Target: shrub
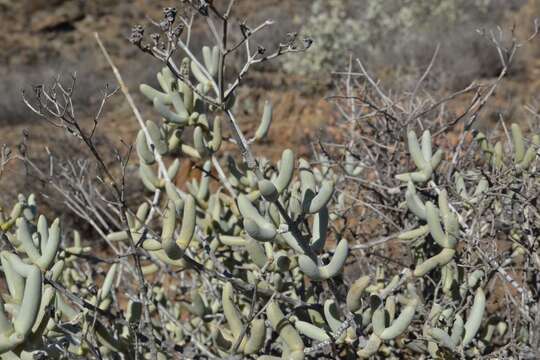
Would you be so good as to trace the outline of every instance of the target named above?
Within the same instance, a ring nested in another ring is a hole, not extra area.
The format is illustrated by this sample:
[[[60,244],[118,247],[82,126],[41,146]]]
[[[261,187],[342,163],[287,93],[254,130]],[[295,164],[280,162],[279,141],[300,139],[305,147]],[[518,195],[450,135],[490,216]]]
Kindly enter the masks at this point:
[[[359,1],[336,0],[326,1],[318,0],[313,2],[310,13],[304,21],[300,34],[310,36],[314,41],[314,50],[301,57],[284,58],[284,69],[291,74],[297,74],[309,80],[325,81],[329,79],[329,69],[345,69],[349,64],[350,58],[349,54],[360,57],[372,67],[381,70],[392,70],[391,76],[413,73],[415,76],[417,68],[427,66],[438,42],[441,46],[439,68],[434,69],[436,74],[447,75],[443,81],[451,86],[463,86],[463,82],[469,82],[471,78],[493,74],[499,69],[496,54],[486,41],[475,31],[493,28],[504,19],[507,10],[521,6],[525,1],[474,0],[400,1]]]
[[[78,208],[109,248],[104,254],[94,252],[97,240],[84,241],[77,231],[66,237],[58,220],[50,222],[38,212],[35,195],[21,196],[11,211],[2,213],[0,225],[6,245],[0,256],[7,285],[0,307],[0,350],[4,358],[170,358],[174,356],[203,359],[232,358],[282,359],[441,356],[456,357],[519,356],[536,350],[532,331],[535,302],[534,258],[539,223],[533,195],[537,193],[539,136],[524,137],[518,124],[511,127],[512,140],[505,155],[503,143],[494,144],[484,135],[476,133],[476,142],[468,142],[465,133],[448,158],[435,140],[448,139],[452,125],[427,122],[421,135],[413,130],[422,109],[414,109],[402,119],[405,108],[378,89],[352,97],[348,86],[347,136],[352,140],[320,155],[317,163],[299,158],[286,148],[277,164],[253,154],[251,144],[265,137],[272,123],[272,105],[266,104],[257,130],[248,137],[237,124],[233,110],[235,91],[251,66],[290,52],[303,51],[311,42],[289,39],[268,54],[264,48],[253,49],[242,71],[227,85],[223,79],[228,50],[227,36],[216,36],[215,46],[203,46],[199,59],[186,44],[185,24],[191,16],[208,21],[211,30],[229,29],[228,10],[221,10],[208,1],[191,1],[180,15],[174,8],[166,8],[159,23],[160,35],[145,36],[143,26],[134,27],[131,40],[139,49],[166,64],[157,75],[159,87],[139,86],[159,117],[144,121],[101,41],[97,38],[141,127],[132,147],[117,152],[118,172],[105,163],[93,139],[94,131],[82,128],[73,112],[70,91],[59,84],[42,92],[32,110],[80,139],[91,151],[99,171],[94,184],[105,187],[101,206],[89,203]],[[361,258],[363,276],[345,275],[352,252],[366,251],[387,241],[354,244],[363,220],[357,217],[359,203],[372,210],[382,222],[379,233],[396,228],[388,239],[401,238],[410,250],[410,263],[401,258],[386,263],[375,256]],[[138,174],[149,195],[129,207],[124,186],[132,150],[136,154]],[[489,310],[496,296],[497,273],[524,297],[502,303],[507,312]],[[181,162],[189,159],[198,165],[202,173],[184,185],[174,183]],[[512,246],[491,256],[497,235],[512,240]],[[225,142],[235,145],[242,157],[224,156]],[[246,42],[265,26],[252,29],[241,27]],[[518,278],[505,268],[524,264]],[[488,101],[493,89],[477,101]],[[366,107],[358,107],[351,101],[360,99]]]

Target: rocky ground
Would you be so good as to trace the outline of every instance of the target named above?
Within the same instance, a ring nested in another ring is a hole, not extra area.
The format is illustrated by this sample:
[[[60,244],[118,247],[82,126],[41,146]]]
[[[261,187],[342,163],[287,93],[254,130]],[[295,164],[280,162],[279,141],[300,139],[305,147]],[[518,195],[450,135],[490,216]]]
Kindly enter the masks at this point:
[[[91,127],[106,85],[115,86],[114,78],[97,46],[93,34],[98,31],[146,117],[152,117],[152,109],[138,93],[138,83],[156,84],[155,75],[161,66],[158,61],[142,53],[128,42],[131,26],[139,23],[149,25],[149,18],[159,18],[163,7],[177,3],[173,1],[160,2],[140,0],[124,1],[27,1],[0,1],[0,112],[1,143],[15,150],[23,140],[29,154],[41,164],[46,163],[49,151],[60,159],[86,156],[75,140],[32,114],[22,102],[21,88],[32,94],[32,87],[60,76],[69,83],[71,74],[76,73],[77,79],[74,100],[78,118]],[[289,76],[284,76],[277,65],[257,69],[240,90],[238,100],[240,120],[245,129],[254,129],[257,125],[264,101],[269,98],[274,104],[274,123],[268,139],[262,144],[268,157],[280,154],[284,145],[304,153],[310,152],[308,135],[317,130],[330,115],[331,107],[322,97],[303,94]],[[257,24],[268,18],[276,19],[279,23],[263,37],[257,40],[270,48],[296,26],[287,14],[302,10],[309,1],[284,2],[276,0],[252,1],[239,1],[234,16],[234,23],[249,17],[249,24]],[[119,92],[109,100],[100,116],[97,137],[105,153],[114,147],[122,147],[121,142],[131,142],[137,129],[135,118]],[[23,187],[46,193],[47,187],[42,183],[25,175],[21,166],[9,166],[0,181],[10,191],[2,191],[2,203],[9,203]],[[206,29],[194,28],[193,41],[205,43],[204,33]]]

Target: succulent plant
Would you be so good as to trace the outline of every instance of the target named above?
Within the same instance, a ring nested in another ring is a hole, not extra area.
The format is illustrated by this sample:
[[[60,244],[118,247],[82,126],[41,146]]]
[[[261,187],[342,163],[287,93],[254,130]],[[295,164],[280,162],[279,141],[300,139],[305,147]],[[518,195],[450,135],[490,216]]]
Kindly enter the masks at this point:
[[[430,132],[427,130],[423,132],[421,139],[421,146],[419,143],[414,131],[409,131],[407,135],[409,152],[413,161],[417,168],[417,171],[409,173],[400,174],[395,177],[402,181],[412,181],[415,183],[424,183],[431,179],[433,172],[438,166],[440,164],[443,154],[442,150],[438,149],[433,155],[432,150],[432,141]]]
[[[183,50],[180,67],[168,56],[164,56],[159,36],[153,35],[154,47],[142,43],[140,28],[134,29],[138,46],[166,63],[157,76],[160,90],[143,84],[140,89],[160,118],[141,122],[135,141],[139,177],[147,192],[125,202],[123,193],[105,206],[115,210],[110,214],[98,209],[91,223],[109,247],[99,252],[96,243],[75,230],[69,242],[56,219],[51,225],[38,211],[35,196],[21,196],[9,214],[0,213],[0,228],[4,246],[0,258],[6,285],[0,298],[0,357],[9,359],[34,357],[169,358],[190,353],[193,358],[291,359],[296,360],[319,358],[331,348],[333,357],[353,359],[375,357],[477,357],[490,354],[491,349],[508,347],[497,342],[508,336],[510,325],[519,344],[531,342],[527,327],[495,315],[486,306],[496,296],[491,285],[496,272],[525,298],[529,295],[524,285],[517,283],[504,267],[521,264],[523,256],[532,263],[539,219],[531,205],[537,194],[528,185],[537,185],[537,134],[527,143],[518,125],[512,125],[513,159],[505,159],[503,142],[491,147],[486,136],[479,134],[477,140],[488,161],[463,161],[463,169],[445,165],[441,148],[433,153],[433,138],[427,129],[419,140],[413,130],[407,132],[408,154],[395,144],[390,147],[397,171],[384,173],[388,186],[371,181],[382,174],[353,149],[355,145],[338,146],[337,157],[320,153],[315,164],[285,148],[278,163],[255,154],[249,145],[268,136],[273,116],[272,104],[265,102],[260,121],[251,137],[246,137],[234,116],[235,91],[245,75],[243,70],[231,84],[224,84],[224,59],[230,46],[202,46],[200,59],[194,55],[182,37],[183,26],[173,27],[178,11],[168,7],[159,26],[172,49]],[[360,233],[352,229],[364,227],[369,216],[354,207],[360,202],[400,231],[373,243],[357,243],[368,232],[376,233],[380,222]],[[398,261],[372,261],[374,256],[386,256],[370,249],[397,237],[408,254]],[[508,257],[500,263],[483,254],[485,238],[496,248],[499,232],[513,244],[501,252]],[[249,57],[248,66],[296,49],[295,44],[281,44],[275,55],[264,56],[262,48]],[[499,183],[488,175],[504,171],[512,175],[504,196],[494,195]],[[176,177],[184,160],[201,172],[182,185]],[[357,181],[377,191],[352,193],[349,181]],[[208,16],[208,11],[217,11],[210,2],[201,2],[197,16]],[[244,41],[249,40],[250,29],[242,23]],[[507,210],[515,206],[524,205],[523,214]],[[240,149],[240,156],[228,150],[230,143]],[[408,155],[416,169],[406,172]],[[529,190],[524,199],[516,200],[521,189]],[[388,199],[383,205],[367,203],[375,199]],[[405,127],[395,131],[400,133],[391,140],[402,138]],[[493,227],[492,219],[500,219],[502,225]],[[455,154],[458,163],[463,160],[460,153]]]

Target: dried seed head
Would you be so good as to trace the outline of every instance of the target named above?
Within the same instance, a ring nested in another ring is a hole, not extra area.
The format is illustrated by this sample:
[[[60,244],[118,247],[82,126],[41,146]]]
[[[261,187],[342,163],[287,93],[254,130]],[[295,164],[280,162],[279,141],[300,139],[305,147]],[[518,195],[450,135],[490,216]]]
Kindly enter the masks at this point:
[[[207,1],[201,0],[201,4],[198,9],[199,13],[204,16],[208,16],[209,14],[209,5]]]
[[[130,38],[130,42],[138,46],[141,46],[141,43],[144,37],[144,27],[141,25],[136,25],[132,27]]]
[[[170,24],[174,23],[177,13],[177,9],[173,7],[165,7],[163,11],[164,13],[165,20]]]
[[[244,37],[249,37],[251,35],[251,31],[248,26],[244,23],[241,23],[240,25],[240,29]]]

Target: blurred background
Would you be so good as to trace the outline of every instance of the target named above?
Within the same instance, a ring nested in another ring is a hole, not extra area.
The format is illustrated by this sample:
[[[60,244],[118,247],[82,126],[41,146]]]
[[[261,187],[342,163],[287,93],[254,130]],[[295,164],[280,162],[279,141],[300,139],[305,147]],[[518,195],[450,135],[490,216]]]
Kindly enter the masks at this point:
[[[425,91],[441,94],[464,88],[472,82],[496,78],[501,70],[501,62],[488,34],[504,30],[506,40],[510,42],[512,35],[524,41],[534,32],[534,19],[540,15],[540,1],[535,0],[277,0],[237,0],[232,22],[237,24],[245,20],[252,27],[269,18],[277,23],[255,39],[257,43],[271,50],[291,32],[314,39],[313,47],[306,53],[281,57],[279,61],[255,68],[239,91],[237,106],[243,126],[256,128],[264,100],[269,99],[274,103],[274,120],[268,141],[260,145],[270,157],[280,153],[284,145],[304,154],[310,154],[310,144],[320,132],[332,124],[335,109],[326,97],[336,92],[342,71],[359,71],[355,59],[361,59],[368,70],[388,91],[409,92],[428,65],[438,44],[441,48],[425,83]],[[46,164],[50,153],[59,160],[86,156],[74,140],[31,113],[22,102],[21,89],[32,92],[32,87],[60,76],[68,81],[73,73],[78,74],[74,99],[78,119],[92,124],[106,85],[116,86],[114,79],[95,42],[93,32],[99,33],[136,98],[145,116],[152,116],[151,108],[138,93],[138,83],[156,84],[155,74],[162,67],[158,61],[142,53],[128,42],[131,26],[143,23],[151,33],[150,18],[159,19],[164,6],[180,6],[180,1],[133,0],[129,1],[81,0],[0,0],[0,142],[15,151],[22,147],[38,163]],[[540,79],[540,37],[520,49],[508,77],[498,90],[483,120],[487,126],[502,113],[507,118],[522,118],[525,105],[536,108]],[[99,120],[98,139],[105,152],[133,139],[138,126],[122,96],[119,92],[107,103]],[[24,169],[14,166],[0,178],[0,203],[9,204],[21,188],[28,187],[33,191],[47,193],[47,184],[25,175]],[[204,28],[194,28],[192,42],[208,44]],[[244,54],[238,53],[229,66],[230,72],[241,65]]]

